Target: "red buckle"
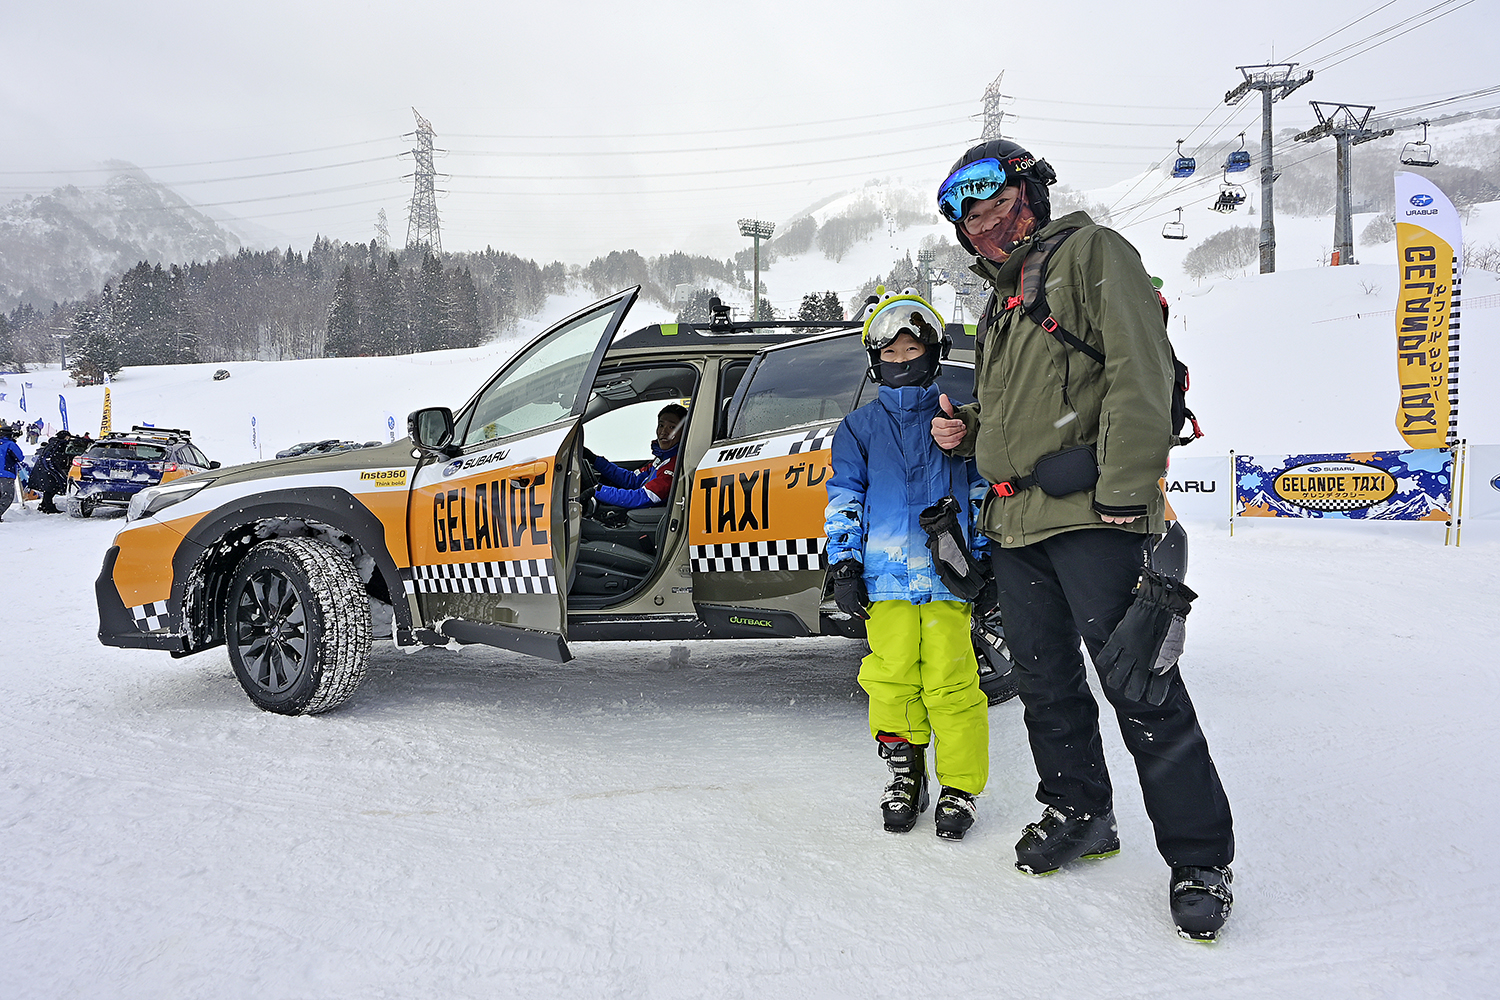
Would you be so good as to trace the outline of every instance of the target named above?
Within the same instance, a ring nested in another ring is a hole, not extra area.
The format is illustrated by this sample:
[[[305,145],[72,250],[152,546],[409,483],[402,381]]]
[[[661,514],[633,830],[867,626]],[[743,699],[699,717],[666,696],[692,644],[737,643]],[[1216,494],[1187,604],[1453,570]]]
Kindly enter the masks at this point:
[[[998,496],[1005,497],[1014,496],[1015,490],[1013,482],[1008,481],[994,484],[993,489]]]
[[[1016,296],[1008,297],[1004,308],[1008,310],[1015,308],[1023,304],[1023,296]]]
[[[1059,325],[1053,317],[1049,315],[1046,319],[1042,321],[1040,325],[1048,334],[1053,333],[1057,330]]]

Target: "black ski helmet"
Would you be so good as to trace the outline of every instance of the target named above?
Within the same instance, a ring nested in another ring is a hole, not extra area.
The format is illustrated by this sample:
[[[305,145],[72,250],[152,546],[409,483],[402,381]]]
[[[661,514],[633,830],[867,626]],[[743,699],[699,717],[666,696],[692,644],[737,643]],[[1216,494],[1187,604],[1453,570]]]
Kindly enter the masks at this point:
[[[1050,198],[1047,187],[1056,182],[1057,174],[1047,161],[1036,158],[1028,151],[1014,142],[1003,139],[991,139],[973,146],[956,161],[950,170],[950,176],[964,166],[982,159],[995,158],[1005,167],[1008,185],[1010,176],[1023,181],[1028,203],[1037,220],[1036,229],[1044,228],[1050,221]],[[971,254],[978,254],[959,223],[954,223],[957,240]]]

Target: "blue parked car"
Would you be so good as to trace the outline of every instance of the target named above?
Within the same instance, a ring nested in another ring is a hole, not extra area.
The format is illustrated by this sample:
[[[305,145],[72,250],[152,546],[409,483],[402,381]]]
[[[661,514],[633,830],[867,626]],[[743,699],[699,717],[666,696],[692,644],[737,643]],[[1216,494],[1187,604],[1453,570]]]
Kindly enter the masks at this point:
[[[196,473],[219,468],[220,462],[212,462],[190,442],[190,432],[179,429],[136,426],[129,432],[114,432],[98,440],[82,454],[73,459],[65,503],[68,512],[72,517],[88,518],[101,504],[126,509],[134,496],[146,488]]]

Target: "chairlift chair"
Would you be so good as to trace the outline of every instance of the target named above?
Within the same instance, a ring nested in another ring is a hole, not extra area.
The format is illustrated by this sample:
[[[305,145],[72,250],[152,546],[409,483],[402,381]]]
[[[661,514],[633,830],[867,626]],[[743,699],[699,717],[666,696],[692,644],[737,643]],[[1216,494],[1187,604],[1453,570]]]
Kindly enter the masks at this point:
[[[1194,157],[1184,155],[1181,146],[1183,139],[1178,139],[1177,144],[1177,155],[1172,172],[1173,178],[1186,178],[1192,176],[1196,168],[1196,161]]]
[[[1438,160],[1434,157],[1431,146],[1427,139],[1428,122],[1421,122],[1423,130],[1423,141],[1415,141],[1406,143],[1403,147],[1399,161],[1404,165],[1420,167],[1432,167],[1438,165]]]
[[[1170,221],[1164,225],[1162,232],[1163,238],[1175,240],[1185,240],[1187,237],[1185,227],[1181,220],[1183,209],[1180,207],[1176,209],[1178,218],[1174,221]]]
[[[1215,204],[1211,206],[1214,211],[1225,213],[1234,212],[1246,199],[1246,194],[1243,186],[1227,181],[1227,174],[1220,188]]]
[[[1241,132],[1239,136],[1241,143],[1241,149],[1229,153],[1223,169],[1227,172],[1241,172],[1247,170],[1251,164],[1251,156],[1244,148],[1245,133]]]

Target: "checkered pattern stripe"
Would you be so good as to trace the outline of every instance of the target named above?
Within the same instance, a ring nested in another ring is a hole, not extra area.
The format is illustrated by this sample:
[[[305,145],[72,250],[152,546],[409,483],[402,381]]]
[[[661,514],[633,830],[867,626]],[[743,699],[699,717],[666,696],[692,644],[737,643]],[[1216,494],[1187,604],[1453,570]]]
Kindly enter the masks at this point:
[[[696,572],[755,571],[772,570],[816,570],[822,568],[822,554],[827,539],[819,538],[765,541],[691,546],[691,571]]]
[[[165,629],[169,623],[167,601],[157,601],[140,606],[136,606],[129,609],[133,617],[136,627],[143,632],[155,632]]]
[[[789,453],[793,455],[813,452],[831,447],[831,441],[837,428],[837,424],[831,427],[821,428],[807,432],[802,440],[791,442]]]
[[[409,576],[403,573],[406,593],[558,594],[554,560],[541,560],[521,560],[481,563],[419,565],[411,568]]]

